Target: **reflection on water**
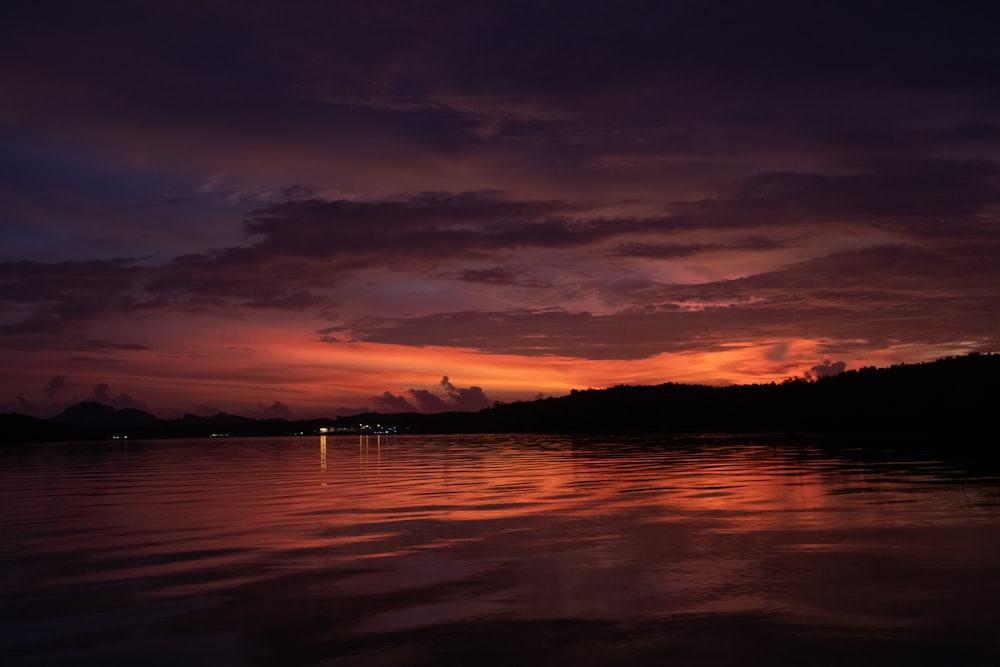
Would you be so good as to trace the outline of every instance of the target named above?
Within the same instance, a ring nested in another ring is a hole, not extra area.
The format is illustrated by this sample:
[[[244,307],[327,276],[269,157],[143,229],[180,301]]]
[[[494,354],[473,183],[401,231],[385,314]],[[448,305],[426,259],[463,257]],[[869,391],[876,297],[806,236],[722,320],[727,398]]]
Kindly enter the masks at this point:
[[[7,547],[0,555],[0,653],[17,664],[280,664],[284,665],[537,664],[770,664],[777,661],[816,664],[1000,664],[1000,490],[997,474],[891,451],[827,453],[813,446],[742,437],[661,440],[514,436],[422,436],[372,435],[318,438],[141,442],[37,446],[0,453],[0,538]]]
[[[370,472],[377,476],[381,473],[381,469],[383,457],[388,458],[389,448],[389,435],[378,434],[374,435],[362,434],[358,436],[358,453],[359,469],[362,476]]]

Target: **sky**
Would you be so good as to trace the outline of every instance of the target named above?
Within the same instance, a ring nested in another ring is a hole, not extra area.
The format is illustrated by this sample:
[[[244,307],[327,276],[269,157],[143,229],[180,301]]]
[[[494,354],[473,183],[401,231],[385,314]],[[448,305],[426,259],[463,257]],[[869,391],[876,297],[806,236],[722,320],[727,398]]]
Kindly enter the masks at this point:
[[[498,1],[302,2],[111,0],[94,3],[14,0],[0,11],[0,410],[49,416],[82,399],[148,410],[162,417],[229,412],[250,416],[300,418],[382,411],[468,409],[621,384],[769,382],[1000,349],[1000,43],[995,36],[1000,7],[980,1]]]

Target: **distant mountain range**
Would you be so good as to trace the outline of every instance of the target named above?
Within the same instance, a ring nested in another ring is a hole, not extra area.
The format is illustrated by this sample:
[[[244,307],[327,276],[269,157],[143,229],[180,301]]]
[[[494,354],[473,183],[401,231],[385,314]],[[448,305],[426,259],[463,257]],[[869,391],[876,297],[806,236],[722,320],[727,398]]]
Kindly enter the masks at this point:
[[[47,421],[19,414],[0,414],[0,441],[11,443],[65,440],[87,440],[119,437],[142,438],[319,434],[322,427],[333,433],[364,433],[378,430],[416,433],[547,432],[583,433],[678,432],[959,433],[986,433],[995,440],[997,406],[1000,401],[1000,354],[973,354],[920,364],[853,370],[812,381],[796,379],[778,383],[715,387],[669,383],[653,386],[618,386],[601,390],[573,391],[567,396],[495,405],[479,412],[364,414],[341,418],[292,421],[278,419],[258,420],[224,413],[209,417],[189,415],[179,419],[161,419],[139,409],[117,409],[97,402],[79,403]]]

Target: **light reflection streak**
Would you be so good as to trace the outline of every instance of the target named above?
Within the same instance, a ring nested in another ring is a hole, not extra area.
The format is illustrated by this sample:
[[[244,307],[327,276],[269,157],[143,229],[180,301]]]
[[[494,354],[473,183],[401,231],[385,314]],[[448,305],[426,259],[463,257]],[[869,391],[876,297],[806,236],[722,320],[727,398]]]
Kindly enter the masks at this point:
[[[320,437],[320,454],[321,470],[325,475],[327,467],[327,435],[323,434]],[[321,485],[326,486],[327,482],[324,480]]]
[[[383,456],[388,457],[389,449],[389,435],[375,434],[362,434],[358,436],[359,438],[359,473],[363,476],[371,471],[373,463],[376,477],[380,477],[381,473]],[[383,444],[385,450],[383,453]]]

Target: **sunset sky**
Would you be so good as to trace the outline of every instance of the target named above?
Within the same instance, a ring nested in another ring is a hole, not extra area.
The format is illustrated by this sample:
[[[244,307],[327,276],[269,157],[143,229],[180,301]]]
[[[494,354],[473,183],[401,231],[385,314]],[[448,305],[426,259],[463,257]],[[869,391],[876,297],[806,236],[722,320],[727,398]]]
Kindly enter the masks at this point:
[[[1000,6],[986,2],[795,1],[307,2],[103,0],[95,3],[13,1],[0,12],[0,410],[49,416],[77,401],[95,399],[168,417],[224,411],[253,416],[311,417],[377,411],[464,409],[619,384],[771,382],[854,368],[1000,350]]]

